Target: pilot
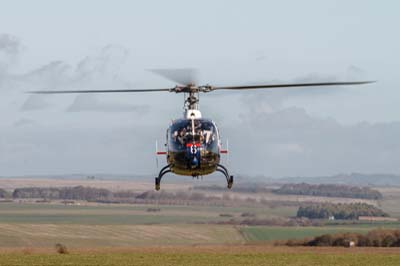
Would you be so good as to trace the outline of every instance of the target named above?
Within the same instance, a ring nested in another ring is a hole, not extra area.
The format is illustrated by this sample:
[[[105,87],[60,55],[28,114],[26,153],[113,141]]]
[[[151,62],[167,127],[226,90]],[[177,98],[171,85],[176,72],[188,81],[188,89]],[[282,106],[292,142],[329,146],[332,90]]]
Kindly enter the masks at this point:
[[[202,123],[200,121],[196,120],[194,122],[195,128],[195,132],[199,132],[200,131],[202,127]]]
[[[184,145],[185,142],[186,128],[182,128],[184,129],[180,130],[179,134],[178,134],[177,138],[181,145]]]
[[[178,130],[175,130],[172,135],[173,140],[176,142],[177,142]]]

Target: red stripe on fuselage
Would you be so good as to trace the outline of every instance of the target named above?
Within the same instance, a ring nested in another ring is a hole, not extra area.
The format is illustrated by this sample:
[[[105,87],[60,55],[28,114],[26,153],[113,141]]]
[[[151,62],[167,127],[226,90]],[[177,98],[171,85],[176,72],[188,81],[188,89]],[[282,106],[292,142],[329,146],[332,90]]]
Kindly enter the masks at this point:
[[[188,143],[187,142],[186,147],[192,147],[193,145],[197,147],[200,147],[201,146],[200,143]]]

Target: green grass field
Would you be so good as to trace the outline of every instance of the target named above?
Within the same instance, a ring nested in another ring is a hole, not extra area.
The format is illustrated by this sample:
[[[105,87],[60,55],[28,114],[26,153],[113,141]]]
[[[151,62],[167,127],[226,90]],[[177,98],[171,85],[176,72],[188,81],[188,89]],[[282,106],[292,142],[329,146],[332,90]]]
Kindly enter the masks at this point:
[[[321,226],[317,227],[313,226],[307,227],[292,227],[270,226],[246,226],[239,228],[246,241],[251,242],[262,242],[278,240],[298,239],[302,239],[307,238],[318,236],[324,234],[330,234],[350,232],[357,233],[365,234],[370,231],[376,229],[400,229],[400,223],[377,223],[365,224],[359,223],[361,224],[337,225]]]
[[[301,239],[305,238],[312,237],[324,234],[329,234],[347,232],[351,232],[366,233],[372,229],[370,228],[346,227],[337,226],[311,227],[268,227],[262,226],[258,227],[255,226],[251,227],[244,227],[240,229],[245,237],[246,240],[251,242],[258,241],[269,241],[278,240],[297,239]]]
[[[8,203],[0,203],[0,223],[61,224],[119,224],[123,225],[140,224],[165,224],[188,223],[200,223],[226,221],[230,218],[220,216],[221,213],[228,213],[235,217],[240,217],[241,213],[246,212],[256,213],[258,218],[273,217],[286,217],[295,214],[295,208],[291,207],[275,208],[230,207],[210,206],[160,206],[161,212],[152,213],[145,211],[149,208],[159,207],[154,205],[125,205],[111,204],[79,206],[67,206],[59,204]]]
[[[0,265],[37,265],[46,266],[55,265],[59,266],[68,265],[103,265],[107,266],[148,265],[183,265],[188,266],[221,265],[248,265],[300,266],[311,265],[337,266],[341,265],[352,266],[357,266],[361,265],[366,266],[374,265],[391,266],[396,266],[400,264],[400,254],[390,253],[372,252],[372,251],[353,254],[346,252],[341,253],[335,252],[320,252],[317,250],[311,250],[296,252],[279,251],[265,252],[253,252],[246,250],[229,252],[217,250],[213,252],[206,252],[202,251],[198,252],[182,251],[177,250],[165,252],[161,251],[145,252],[141,251],[131,252],[81,253],[68,255],[54,254],[22,254],[18,253],[4,254],[0,255]]]

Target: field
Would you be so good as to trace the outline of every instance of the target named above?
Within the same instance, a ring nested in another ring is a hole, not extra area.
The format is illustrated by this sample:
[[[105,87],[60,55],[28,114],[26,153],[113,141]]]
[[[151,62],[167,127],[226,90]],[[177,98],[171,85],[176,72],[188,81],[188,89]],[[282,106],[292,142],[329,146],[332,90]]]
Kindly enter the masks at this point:
[[[255,226],[251,227],[246,227],[242,229],[242,231],[247,241],[254,242],[260,242],[277,240],[298,239],[302,239],[320,235],[325,234],[337,233],[348,232],[352,232],[365,233],[372,229],[368,228],[351,227],[335,226],[313,227],[272,227]]]
[[[240,204],[230,204],[226,206],[207,204],[201,205],[117,204],[90,203],[85,201],[76,201],[70,205],[63,204],[59,201],[38,202],[34,199],[0,203],[0,265],[241,265],[400,265],[400,248],[335,248],[275,247],[274,242],[282,240],[307,238],[327,233],[348,232],[366,233],[372,229],[383,228],[400,228],[400,222],[349,222],[333,221],[322,226],[259,226],[235,224],[231,220],[240,221],[244,219],[286,219],[296,215],[297,206],[286,202],[322,201],[353,202],[354,199],[334,199],[321,197],[272,195],[268,193],[254,195],[249,193],[223,192],[218,195],[228,194],[233,202],[240,198]],[[144,191],[153,184],[141,182],[137,184],[126,181],[90,181],[50,180],[48,186],[90,185],[118,190],[124,188],[135,189],[139,192]],[[399,190],[395,188],[381,189],[385,196],[383,200],[371,203],[382,208],[394,217],[400,217]],[[10,182],[0,181],[7,189],[26,186],[44,186],[47,180],[24,180]],[[187,190],[188,184],[179,185],[170,183],[165,189],[170,191]],[[61,243],[67,247],[69,254],[56,254],[55,243]],[[254,204],[261,198],[275,203],[273,204]],[[274,204],[281,200],[287,203],[280,205]]]
[[[11,247],[52,247],[57,243],[61,243],[71,248],[92,247],[125,247],[138,246],[161,245],[196,245],[219,244],[229,244],[244,243],[244,240],[239,231],[232,226],[210,225],[194,225],[190,224],[172,225],[65,225],[39,224],[41,225],[23,224],[0,224],[0,247],[6,248]]]
[[[53,254],[45,251],[29,250],[18,251],[14,250],[3,252],[0,256],[0,265],[40,265],[44,266],[51,265],[94,265],[120,266],[129,265],[184,265],[186,266],[197,265],[201,266],[206,265],[272,265],[276,266],[283,265],[301,266],[308,265],[317,265],[334,266],[338,265],[355,266],[362,265],[367,266],[371,265],[397,266],[400,262],[400,249],[363,249],[351,250],[343,248],[287,248],[259,246],[208,246],[210,247],[154,248],[115,250],[110,249],[106,250],[90,250],[72,251],[71,254]]]
[[[57,243],[62,243],[71,248],[92,247],[123,247],[161,245],[166,246],[186,245],[235,244],[265,242],[277,240],[292,239],[298,239],[315,236],[327,233],[348,232],[356,232],[365,233],[372,229],[372,227],[345,227],[341,226],[313,227],[286,227],[264,226],[245,226],[241,227],[228,225],[179,224],[163,225],[97,225],[55,224],[0,224],[0,247],[4,248],[21,247],[40,247],[47,248],[52,247]]]
[[[245,212],[250,212],[256,214],[259,218],[270,217],[282,217],[293,216],[296,212],[296,208],[283,206],[279,208],[261,207],[245,207],[241,206],[235,207],[211,206],[187,206],[147,205],[102,204],[79,202],[75,205],[66,205],[56,202],[51,204],[45,203],[30,203],[32,202],[10,203],[0,203],[0,223],[25,223],[78,224],[106,224],[110,225],[133,224],[164,224],[187,223],[200,223],[226,221],[231,217],[221,217],[220,214],[228,214],[234,217],[238,217]],[[148,208],[160,208],[161,212],[148,212]]]
[[[62,243],[71,248],[92,247],[121,247],[159,245],[183,245],[238,244],[273,241],[278,240],[310,237],[326,233],[345,232],[358,232],[365,233],[372,229],[384,227],[389,228],[400,228],[400,223],[370,223],[305,227],[261,226],[248,226],[242,225],[216,224],[234,218],[240,219],[242,213],[254,213],[258,218],[275,217],[287,217],[295,214],[295,208],[291,207],[274,208],[202,206],[167,206],[145,205],[99,204],[82,202],[78,205],[65,205],[58,203],[0,203],[0,247],[6,248],[19,247],[52,247],[57,243]],[[147,212],[148,208],[156,208],[160,208],[160,212]],[[222,218],[221,214],[230,215]]]

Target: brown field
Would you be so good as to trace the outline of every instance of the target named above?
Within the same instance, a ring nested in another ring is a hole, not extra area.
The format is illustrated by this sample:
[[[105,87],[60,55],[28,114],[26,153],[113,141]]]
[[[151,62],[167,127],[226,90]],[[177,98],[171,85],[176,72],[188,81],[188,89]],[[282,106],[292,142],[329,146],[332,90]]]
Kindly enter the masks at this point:
[[[378,206],[382,208],[385,211],[391,214],[392,217],[395,217],[400,218],[400,188],[398,187],[395,187],[391,188],[378,188],[379,191],[383,194],[384,198],[384,199],[378,202]]]
[[[255,253],[271,253],[300,254],[304,253],[323,254],[388,254],[400,255],[400,248],[386,248],[356,247],[352,248],[336,247],[298,247],[276,246],[269,244],[226,244],[222,245],[204,244],[202,245],[177,245],[173,246],[153,245],[142,247],[113,247],[91,248],[68,248],[69,253],[74,254],[127,253],[183,253],[194,254],[198,253],[215,254],[246,253],[250,254]],[[43,248],[39,247],[30,247],[28,248],[0,248],[0,254],[57,254],[55,248],[51,247],[47,247]]]
[[[36,178],[32,179],[28,178],[15,178],[11,179],[5,178],[0,178],[0,188],[8,190],[12,190],[16,188],[27,187],[60,187],[85,186],[108,189],[112,191],[129,190],[140,192],[146,191],[154,189],[154,184],[153,180],[146,182],[139,181],[119,180],[97,180],[75,179],[52,179]],[[163,189],[170,191],[180,189],[186,190],[190,187],[192,187],[189,182],[184,182],[176,184],[167,183],[163,184]]]
[[[70,248],[107,247],[120,247],[162,245],[186,245],[225,244],[237,244],[245,242],[239,231],[232,226],[218,225],[187,225],[183,224],[179,225],[73,225],[63,224],[59,225],[51,224],[0,224],[0,248],[12,247],[41,248],[53,247],[57,243],[61,243]]]

